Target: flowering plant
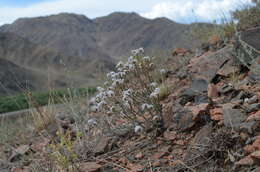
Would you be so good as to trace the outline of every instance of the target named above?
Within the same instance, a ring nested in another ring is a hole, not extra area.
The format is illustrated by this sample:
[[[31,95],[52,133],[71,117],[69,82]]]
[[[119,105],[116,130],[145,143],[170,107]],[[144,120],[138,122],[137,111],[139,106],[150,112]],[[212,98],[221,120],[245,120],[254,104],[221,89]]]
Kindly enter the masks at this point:
[[[98,111],[104,113],[108,115],[116,115],[120,120],[122,119],[133,124],[135,128],[135,132],[143,131],[147,128],[147,124],[151,125],[154,122],[162,119],[161,116],[160,94],[160,88],[158,83],[153,75],[156,69],[153,62],[152,64],[153,58],[144,55],[144,51],[143,48],[141,48],[132,51],[132,54],[125,63],[119,62],[116,66],[116,71],[111,72],[107,74],[107,80],[103,87],[98,87],[99,92],[94,99],[91,109],[94,111]],[[158,73],[164,74],[166,70],[162,70]]]

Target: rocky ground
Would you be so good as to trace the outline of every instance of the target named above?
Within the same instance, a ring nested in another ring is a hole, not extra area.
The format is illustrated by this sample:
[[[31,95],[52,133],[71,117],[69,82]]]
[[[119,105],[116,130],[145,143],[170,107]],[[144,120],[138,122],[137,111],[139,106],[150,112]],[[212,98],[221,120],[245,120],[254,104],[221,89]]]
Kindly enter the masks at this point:
[[[79,170],[92,172],[99,171],[147,171],[151,172],[160,171],[174,171],[178,172],[191,171],[203,171],[207,172],[222,171],[251,171],[255,172],[260,171],[260,130],[259,126],[260,116],[260,81],[258,77],[238,60],[234,52],[236,51],[234,44],[230,43],[226,45],[217,41],[208,47],[203,47],[199,53],[188,61],[187,65],[174,71],[169,71],[168,77],[166,82],[170,87],[174,88],[170,95],[162,101],[163,113],[163,124],[162,133],[157,136],[152,138],[147,135],[135,135],[128,127],[122,126],[112,132],[110,131],[97,138],[92,143],[91,148],[86,152],[81,152],[81,161],[77,162],[79,165]],[[15,145],[8,151],[4,150],[6,158],[0,161],[0,167],[1,171],[24,172],[29,170],[31,161],[44,161],[44,158],[36,158],[39,157],[46,157],[47,147],[52,141],[53,137],[46,137],[42,135],[30,140],[30,144],[20,145]],[[59,118],[59,127],[67,130],[74,123],[73,119],[67,118]],[[186,52],[182,48],[180,52],[174,51],[175,58],[179,59],[184,58]],[[174,60],[169,59],[168,65],[176,65]],[[77,145],[80,150],[80,143]],[[27,159],[22,157],[32,157]]]

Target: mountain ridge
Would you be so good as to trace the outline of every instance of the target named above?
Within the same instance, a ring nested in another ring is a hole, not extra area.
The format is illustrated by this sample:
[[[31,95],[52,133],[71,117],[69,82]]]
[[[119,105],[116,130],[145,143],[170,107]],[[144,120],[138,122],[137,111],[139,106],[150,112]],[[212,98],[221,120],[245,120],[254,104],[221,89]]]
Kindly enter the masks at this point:
[[[53,72],[63,76],[67,75],[65,71],[69,70],[74,74],[69,77],[76,78],[81,78],[79,86],[86,82],[86,84],[93,84],[94,80],[101,79],[102,73],[109,71],[113,69],[116,61],[120,60],[129,55],[130,50],[142,47],[146,50],[147,54],[151,54],[151,52],[162,52],[170,51],[175,48],[180,47],[191,49],[201,42],[189,35],[192,25],[180,24],[165,18],[148,19],[143,17],[136,13],[115,12],[105,16],[91,19],[83,15],[68,13],[63,13],[46,16],[30,18],[21,18],[10,24],[4,25],[0,27],[0,58],[7,59],[15,64],[28,69],[39,69],[43,74],[47,66]]]

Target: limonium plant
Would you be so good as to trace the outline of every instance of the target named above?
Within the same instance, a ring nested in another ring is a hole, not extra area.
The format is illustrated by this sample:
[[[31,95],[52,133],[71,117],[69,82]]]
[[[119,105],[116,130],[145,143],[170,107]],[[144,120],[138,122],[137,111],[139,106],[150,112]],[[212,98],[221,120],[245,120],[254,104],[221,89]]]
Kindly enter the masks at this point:
[[[107,81],[105,82],[103,87],[98,87],[98,93],[95,98],[91,100],[92,103],[91,110],[101,112],[104,114],[116,116],[116,119],[125,120],[123,121],[129,122],[134,125],[134,131],[137,132],[145,131],[148,124],[150,129],[154,122],[161,119],[161,108],[159,96],[160,92],[160,88],[153,75],[156,71],[155,66],[153,62],[153,58],[145,55],[143,48],[136,49],[138,50],[133,50],[131,55],[126,62],[119,62],[116,66],[116,71],[111,72],[107,74]],[[162,71],[158,71],[160,73],[165,73],[164,68]]]

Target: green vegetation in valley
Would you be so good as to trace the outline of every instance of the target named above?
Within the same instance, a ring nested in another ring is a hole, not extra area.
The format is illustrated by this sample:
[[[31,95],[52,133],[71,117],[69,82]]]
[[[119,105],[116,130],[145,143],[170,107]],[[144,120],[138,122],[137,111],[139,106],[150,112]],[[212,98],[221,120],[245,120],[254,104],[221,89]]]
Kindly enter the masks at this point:
[[[72,89],[68,89],[56,90],[45,92],[35,92],[26,94],[26,93],[13,96],[0,97],[0,113],[3,113],[27,109],[30,107],[29,98],[28,94],[29,95],[35,104],[42,106],[50,104],[50,102],[53,104],[63,103],[65,98],[71,97],[75,97],[79,98],[86,97],[95,93],[96,89],[97,88],[74,88]]]

